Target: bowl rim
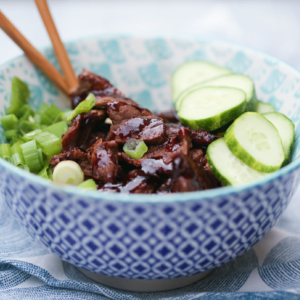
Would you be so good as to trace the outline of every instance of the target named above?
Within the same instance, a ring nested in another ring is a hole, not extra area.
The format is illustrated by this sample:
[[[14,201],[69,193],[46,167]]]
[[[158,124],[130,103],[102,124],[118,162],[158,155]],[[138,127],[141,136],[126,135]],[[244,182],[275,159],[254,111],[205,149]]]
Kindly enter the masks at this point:
[[[282,177],[300,167],[300,157],[299,157],[282,168],[259,179],[253,182],[236,186],[229,186],[208,190],[184,193],[156,194],[131,194],[91,191],[73,187],[75,186],[53,184],[52,182],[36,175],[25,171],[0,158],[0,166],[21,177],[29,181],[33,181],[45,188],[50,189],[54,192],[70,194],[79,198],[92,198],[99,201],[112,201],[138,204],[149,203],[169,204],[175,202],[202,201],[214,198],[233,195],[239,193],[246,192],[251,189],[264,185]],[[68,40],[63,43],[66,45],[76,42],[80,42],[92,40],[129,38],[140,39],[169,39],[185,41],[212,42],[219,43],[257,54],[284,66],[300,76],[300,71],[280,59],[259,50],[233,42],[215,38],[205,37],[197,37],[193,35],[186,35],[183,37],[177,34],[175,35],[170,34],[166,35],[140,34],[102,34],[98,35],[88,36]],[[10,63],[18,59],[26,57],[25,54],[21,54],[1,64],[0,65],[0,70]],[[53,49],[50,45],[37,49],[43,53],[48,50]]]

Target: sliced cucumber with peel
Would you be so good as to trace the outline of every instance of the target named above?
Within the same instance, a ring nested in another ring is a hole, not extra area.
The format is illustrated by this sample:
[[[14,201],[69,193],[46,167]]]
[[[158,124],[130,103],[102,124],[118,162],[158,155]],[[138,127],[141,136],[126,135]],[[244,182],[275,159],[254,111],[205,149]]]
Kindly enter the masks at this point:
[[[255,111],[256,105],[256,99],[254,85],[253,81],[249,77],[244,75],[234,74],[230,74],[224,76],[218,77],[192,86],[186,90],[181,93],[176,101],[175,105],[177,109],[179,109],[183,98],[191,91],[196,90],[200,87],[212,86],[217,87],[231,87],[240,89],[244,91],[246,95],[246,103],[247,101],[246,110],[249,111]]]
[[[215,141],[208,146],[207,151],[207,159],[211,170],[214,174],[223,184],[228,185],[237,185],[247,183],[258,179],[264,177],[266,173],[259,172],[251,168],[239,159],[230,151],[225,142],[224,137]]]
[[[178,113],[178,115],[182,123],[196,130],[201,128],[210,131],[217,129],[228,123],[236,118],[244,112],[246,105],[246,95],[242,90],[234,88],[224,87],[204,87],[190,92],[182,99],[182,103]]]
[[[269,173],[278,170],[281,166],[285,158],[284,152],[280,136],[277,130],[273,124],[260,114],[252,112],[247,112],[235,120],[225,133],[225,142],[232,153],[250,167],[260,172]]]
[[[262,115],[273,124],[276,128],[277,129],[282,141],[283,148],[285,156],[284,165],[288,163],[290,159],[292,149],[294,144],[295,136],[295,126],[294,124],[289,118],[282,114],[277,112],[273,112],[269,113],[266,113]]]
[[[273,105],[266,103],[265,103],[261,101],[257,101],[256,108],[256,112],[262,114],[271,112],[275,112],[275,109]]]
[[[179,66],[175,71],[172,76],[172,91],[173,101],[176,102],[177,97],[185,90],[195,84],[201,82],[220,76],[232,73],[229,69],[217,66],[213,64],[207,62],[201,61],[189,61]]]

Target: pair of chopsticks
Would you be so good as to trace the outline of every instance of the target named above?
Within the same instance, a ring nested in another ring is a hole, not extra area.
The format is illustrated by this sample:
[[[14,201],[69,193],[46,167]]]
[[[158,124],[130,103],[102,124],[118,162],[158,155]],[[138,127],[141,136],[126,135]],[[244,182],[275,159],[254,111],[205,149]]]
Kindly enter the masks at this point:
[[[57,31],[47,4],[47,0],[35,0],[35,2],[51,40],[55,53],[64,75],[63,77],[56,68],[26,39],[10,21],[6,17],[0,10],[0,28],[23,50],[26,55],[41,71],[65,93],[68,95],[75,90],[78,84],[77,78],[73,69],[67,53]]]

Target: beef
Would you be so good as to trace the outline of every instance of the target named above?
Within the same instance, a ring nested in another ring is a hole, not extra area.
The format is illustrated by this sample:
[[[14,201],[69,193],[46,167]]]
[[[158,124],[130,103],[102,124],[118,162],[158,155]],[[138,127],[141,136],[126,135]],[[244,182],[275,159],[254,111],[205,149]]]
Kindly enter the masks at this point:
[[[154,180],[150,177],[145,176],[145,175],[142,170],[140,170],[136,169],[131,171],[124,177],[123,182],[116,184],[106,184],[99,190],[102,191],[111,192],[134,193],[150,194],[154,192],[155,192],[156,185],[157,185]]]
[[[53,156],[50,161],[50,164],[55,167],[59,162],[67,160],[72,160],[78,163],[80,166],[83,172],[86,176],[92,176],[92,171],[91,158],[89,154],[84,152],[79,149],[73,149],[69,152],[67,152],[57,155]]]
[[[92,93],[96,95],[104,95],[117,97],[121,97],[125,98],[124,94],[116,88],[107,80],[100,76],[94,74],[84,69],[80,75],[79,74],[78,80],[79,84],[77,90],[71,92],[71,96],[72,100],[72,108],[75,108],[79,103],[85,99],[88,93]]]
[[[213,134],[203,129],[200,129],[196,131],[194,129],[192,132],[192,140],[194,144],[199,145],[208,145],[220,137]]]
[[[204,151],[202,150],[204,149],[193,149],[189,151],[189,156],[194,162],[199,163],[204,159],[205,155]]]
[[[114,183],[117,178],[119,166],[118,161],[118,146],[116,142],[112,141],[104,142],[100,139],[94,144],[92,154],[92,176],[97,179],[104,183]]]
[[[150,111],[144,108],[139,107],[137,104],[130,100],[110,97],[104,97],[98,98],[96,97],[97,101],[96,102],[96,107],[100,109],[106,109],[110,119],[111,119],[113,124],[115,125],[120,123],[124,120],[125,120],[138,117],[148,116],[155,117]]]
[[[70,151],[75,148],[79,148],[84,149],[90,146],[89,138],[91,133],[96,125],[102,125],[107,116],[105,111],[101,110],[93,110],[88,113],[79,115],[73,120],[72,125],[68,128],[67,133],[63,135],[62,146],[62,152],[66,152]]]
[[[174,123],[176,124],[180,122],[179,118],[177,114],[176,110],[172,110],[168,111],[160,113],[159,112],[155,113],[155,115],[161,118],[167,123]]]
[[[118,143],[123,144],[131,140],[141,140],[149,144],[161,144],[165,139],[165,125],[162,119],[154,117],[139,117],[137,118],[132,118],[127,120],[123,120],[122,122],[116,125],[112,125],[110,129],[109,138],[110,140],[114,140]]]
[[[159,145],[153,145],[149,147],[147,153],[140,159],[133,159],[127,155],[123,152],[119,153],[119,159],[124,162],[131,164],[137,167],[141,167],[143,162],[148,159],[153,159],[155,160],[162,159],[164,164],[169,164],[173,159],[174,153],[180,152],[186,155],[188,154],[189,150],[192,146],[191,142],[190,131],[189,129],[179,125],[171,124],[166,124],[166,134],[167,138],[165,142]]]

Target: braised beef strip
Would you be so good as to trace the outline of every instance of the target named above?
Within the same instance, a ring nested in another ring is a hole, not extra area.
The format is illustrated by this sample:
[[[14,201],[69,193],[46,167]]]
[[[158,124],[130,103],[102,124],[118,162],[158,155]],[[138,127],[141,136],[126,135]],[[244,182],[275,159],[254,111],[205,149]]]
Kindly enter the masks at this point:
[[[210,189],[222,186],[220,182],[215,178],[209,168],[206,157],[206,149],[208,145],[219,137],[204,130],[192,130],[182,125],[175,111],[154,114],[147,109],[141,107],[135,102],[128,98],[108,81],[101,77],[84,70],[79,77],[79,87],[72,95],[72,106],[76,107],[90,92],[96,96],[96,106],[88,113],[78,115],[73,121],[67,132],[63,135],[62,154],[52,157],[50,164],[54,167],[63,160],[73,160],[79,164],[87,178],[94,178],[99,191],[123,193],[135,193],[154,194],[177,193]],[[134,159],[123,152],[123,145],[130,140],[142,140],[147,144],[148,150],[141,159]],[[108,123],[107,118],[111,119]]]

